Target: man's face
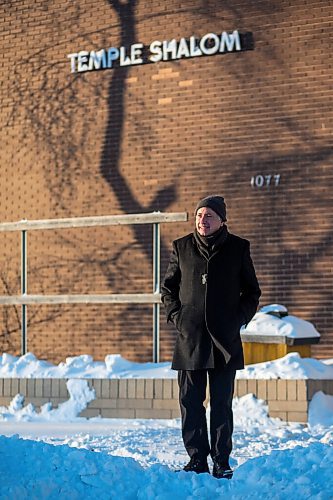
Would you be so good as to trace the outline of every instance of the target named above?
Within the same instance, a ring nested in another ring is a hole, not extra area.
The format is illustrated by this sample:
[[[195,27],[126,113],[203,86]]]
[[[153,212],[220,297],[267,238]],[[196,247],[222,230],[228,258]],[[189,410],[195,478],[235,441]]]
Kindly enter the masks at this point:
[[[196,228],[198,232],[201,236],[209,236],[216,232],[223,224],[223,222],[219,216],[215,211],[208,207],[199,208],[196,214]]]

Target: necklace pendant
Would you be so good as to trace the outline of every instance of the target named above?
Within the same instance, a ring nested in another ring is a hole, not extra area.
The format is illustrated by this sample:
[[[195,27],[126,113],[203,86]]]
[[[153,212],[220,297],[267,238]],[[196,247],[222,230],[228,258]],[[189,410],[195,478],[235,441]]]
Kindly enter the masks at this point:
[[[207,284],[207,273],[203,274],[202,273],[201,280],[202,278],[202,283],[203,285]]]

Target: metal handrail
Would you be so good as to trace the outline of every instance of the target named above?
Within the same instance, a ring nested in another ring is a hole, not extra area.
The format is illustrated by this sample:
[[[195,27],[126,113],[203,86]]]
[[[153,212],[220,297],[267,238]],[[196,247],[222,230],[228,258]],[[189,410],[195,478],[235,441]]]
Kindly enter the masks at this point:
[[[159,362],[159,320],[161,296],[160,291],[160,223],[173,222],[184,222],[188,220],[187,212],[171,213],[151,212],[153,213],[114,215],[38,220],[23,220],[15,222],[0,223],[0,232],[21,231],[21,295],[5,296],[0,296],[0,305],[21,305],[21,353],[25,354],[27,350],[27,306],[34,304],[86,304],[109,303],[141,303],[153,304],[153,362]],[[134,224],[153,224],[153,294],[77,294],[55,295],[28,295],[27,290],[27,231],[34,230],[43,230],[85,227],[91,227],[115,225],[131,225]]]
[[[143,293],[141,294],[81,294],[47,295],[27,294],[7,296],[0,296],[0,305],[22,305],[51,304],[86,304],[90,303],[93,304],[116,303],[120,304],[129,303],[149,303],[154,304],[160,302],[160,293],[153,293],[151,294]]]
[[[189,216],[186,212],[174,213],[150,212],[152,213],[114,215],[64,218],[57,219],[29,220],[24,219],[16,222],[8,222],[0,223],[0,232],[23,230],[32,230],[70,228],[100,226],[119,225],[142,224],[187,221]]]

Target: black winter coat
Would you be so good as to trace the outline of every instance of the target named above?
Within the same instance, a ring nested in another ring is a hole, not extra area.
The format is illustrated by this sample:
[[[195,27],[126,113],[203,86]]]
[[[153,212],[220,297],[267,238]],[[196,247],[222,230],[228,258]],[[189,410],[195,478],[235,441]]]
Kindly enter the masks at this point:
[[[178,370],[189,370],[213,368],[226,363],[236,369],[242,369],[244,365],[243,351],[240,336],[240,326],[250,321],[256,311],[261,293],[250,254],[250,245],[248,241],[229,233],[221,248],[208,259],[200,251],[193,233],[173,241],[173,249],[162,287],[162,298],[166,311],[168,321],[173,321],[178,331],[172,364],[172,368]]]

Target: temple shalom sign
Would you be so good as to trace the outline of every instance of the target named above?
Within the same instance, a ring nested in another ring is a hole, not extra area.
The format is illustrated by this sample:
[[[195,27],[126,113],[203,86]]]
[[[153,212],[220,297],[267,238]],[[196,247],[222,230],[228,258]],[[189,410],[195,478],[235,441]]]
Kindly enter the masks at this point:
[[[70,60],[71,70],[72,73],[114,68],[115,64],[122,66],[138,65],[148,62],[155,63],[157,62],[204,56],[208,56],[220,53],[242,51],[241,40],[238,30],[231,33],[223,32],[219,35],[214,33],[207,33],[199,39],[192,35],[189,39],[182,38],[178,41],[174,39],[170,41],[160,41],[156,40],[151,43],[148,48],[148,54],[145,53],[147,49],[142,43],[136,43],[127,48],[123,46],[119,47],[111,47],[107,49],[102,49],[98,51],[80,51],[76,53],[72,53],[67,56]]]

